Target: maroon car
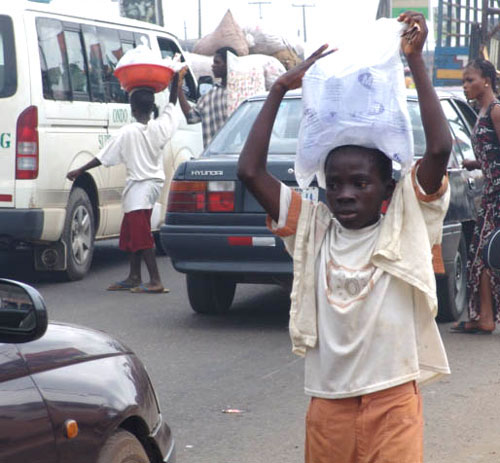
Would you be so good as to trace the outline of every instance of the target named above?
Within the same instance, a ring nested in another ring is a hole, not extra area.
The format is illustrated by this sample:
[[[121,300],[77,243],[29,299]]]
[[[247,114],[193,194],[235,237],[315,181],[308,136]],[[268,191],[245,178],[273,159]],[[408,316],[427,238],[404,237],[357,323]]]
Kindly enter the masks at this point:
[[[102,332],[65,324],[47,323],[47,315],[43,300],[38,292],[29,286],[16,282],[0,279],[0,389],[0,461],[50,463],[60,462],[83,463],[155,463],[175,461],[174,442],[169,428],[162,416],[154,389],[142,363],[132,351],[114,338]]]

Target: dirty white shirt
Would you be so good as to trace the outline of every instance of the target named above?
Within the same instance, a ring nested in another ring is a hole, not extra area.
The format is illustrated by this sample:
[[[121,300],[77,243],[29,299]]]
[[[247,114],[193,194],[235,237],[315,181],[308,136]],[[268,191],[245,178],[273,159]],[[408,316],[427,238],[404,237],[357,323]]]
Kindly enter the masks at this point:
[[[373,226],[358,230],[347,230],[338,223],[324,204],[313,205],[282,184],[280,199],[280,221],[270,227],[283,239],[294,260],[294,283],[291,296],[290,330],[295,352],[306,355],[305,392],[309,395],[326,398],[339,398],[362,395],[384,389],[416,379],[422,381],[449,372],[448,362],[435,320],[435,286],[432,264],[431,244],[440,244],[442,222],[449,200],[449,191],[446,178],[440,191],[433,195],[425,195],[417,185],[414,170],[397,187],[386,216]],[[408,257],[419,253],[422,260],[414,257],[412,262]],[[413,234],[424,235],[423,241]]]
[[[173,103],[168,103],[157,119],[152,119],[146,124],[136,122],[123,126],[117,133],[96,156],[104,166],[111,166],[121,164],[126,165],[126,184],[122,194],[122,206],[125,213],[135,210],[153,208],[160,194],[165,178],[163,162],[163,149],[174,133],[178,126],[178,121],[176,117]]]

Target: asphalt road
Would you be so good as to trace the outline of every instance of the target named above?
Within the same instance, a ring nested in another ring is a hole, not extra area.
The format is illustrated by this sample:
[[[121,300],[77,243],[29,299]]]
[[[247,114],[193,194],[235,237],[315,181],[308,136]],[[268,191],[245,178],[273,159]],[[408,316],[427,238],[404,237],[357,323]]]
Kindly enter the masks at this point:
[[[203,316],[195,314],[189,307],[183,276],[174,271],[167,257],[159,257],[159,264],[165,285],[171,289],[170,294],[152,295],[105,292],[105,286],[126,276],[128,266],[126,258],[117,248],[116,240],[98,244],[91,273],[82,282],[54,283],[49,277],[36,275],[30,269],[30,253],[24,252],[9,256],[0,253],[0,275],[25,281],[39,289],[47,304],[50,319],[81,324],[112,333],[136,351],[146,365],[157,391],[164,414],[174,433],[177,444],[178,463],[298,463],[303,461],[304,416],[308,401],[302,391],[303,361],[291,353],[287,329],[288,296],[277,287],[250,285],[239,285],[232,310],[225,316]],[[424,398],[426,463],[500,463],[499,417],[500,403],[500,331],[490,336],[448,334],[448,325],[440,325],[453,372],[452,376],[423,387]],[[240,413],[223,413],[230,408]]]

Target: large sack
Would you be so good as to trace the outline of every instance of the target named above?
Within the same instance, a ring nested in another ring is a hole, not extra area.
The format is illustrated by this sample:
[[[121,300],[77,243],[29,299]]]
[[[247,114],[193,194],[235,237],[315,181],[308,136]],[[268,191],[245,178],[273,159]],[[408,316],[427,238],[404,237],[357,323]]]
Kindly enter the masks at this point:
[[[413,159],[413,137],[411,123],[407,107],[403,65],[400,56],[401,31],[404,26],[395,19],[383,18],[365,27],[364,33],[371,40],[359,40],[354,37],[336,52],[316,62],[305,74],[302,87],[303,115],[300,128],[295,168],[296,177],[300,187],[306,187],[316,174],[320,186],[325,188],[324,165],[327,154],[336,147],[347,145],[356,145],[379,150],[400,166],[403,175],[409,170]]]
[[[257,54],[272,55],[286,48],[286,43],[282,36],[266,31],[264,26],[261,24],[257,24],[259,25],[244,28],[244,32],[248,42],[250,54]]]
[[[185,52],[184,54],[187,62],[188,62],[196,78],[198,79],[202,76],[210,76],[214,77],[212,72],[213,56],[208,56]]]
[[[251,54],[239,59],[245,62],[251,63],[257,67],[261,68],[264,75],[265,90],[269,90],[276,79],[282,74],[286,72],[286,70],[282,63],[274,57],[260,54]]]
[[[288,70],[294,67],[299,64],[302,60],[294,50],[291,46],[284,49],[272,55],[282,63],[286,70]]]
[[[248,56],[244,57],[238,57],[231,53],[227,53],[227,112],[228,116],[247,98],[265,91],[265,80],[262,65],[253,61]]]
[[[249,51],[247,41],[243,32],[239,25],[235,21],[229,9],[215,30],[198,41],[193,50],[194,53],[209,56],[214,55],[217,49],[227,46],[232,47],[238,54],[240,56],[248,55]]]

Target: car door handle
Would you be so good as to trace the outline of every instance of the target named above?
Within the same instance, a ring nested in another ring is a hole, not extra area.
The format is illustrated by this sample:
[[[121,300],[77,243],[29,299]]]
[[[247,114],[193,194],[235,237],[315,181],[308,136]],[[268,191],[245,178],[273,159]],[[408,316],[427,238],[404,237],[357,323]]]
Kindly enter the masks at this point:
[[[467,181],[470,189],[475,189],[476,186],[475,181],[473,178],[468,178]]]

